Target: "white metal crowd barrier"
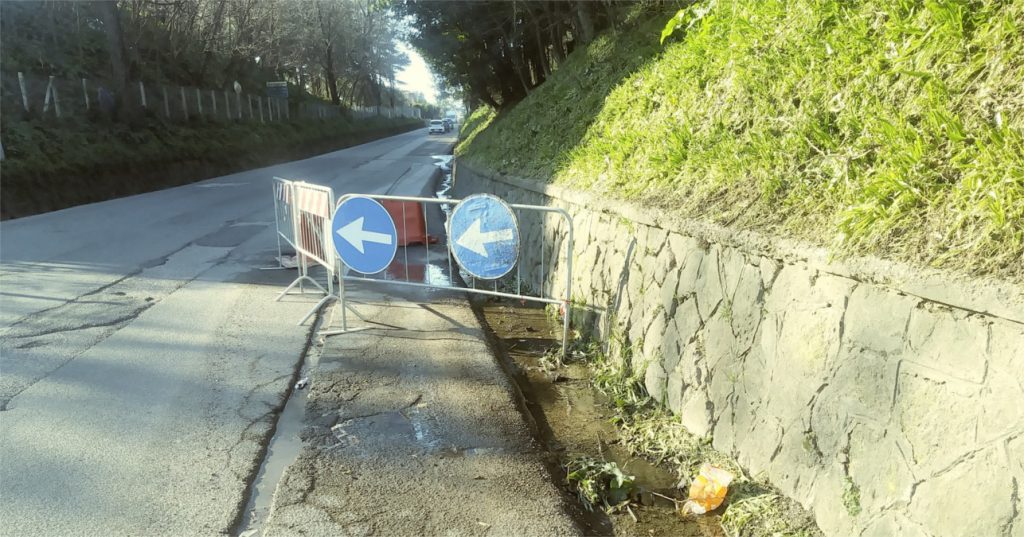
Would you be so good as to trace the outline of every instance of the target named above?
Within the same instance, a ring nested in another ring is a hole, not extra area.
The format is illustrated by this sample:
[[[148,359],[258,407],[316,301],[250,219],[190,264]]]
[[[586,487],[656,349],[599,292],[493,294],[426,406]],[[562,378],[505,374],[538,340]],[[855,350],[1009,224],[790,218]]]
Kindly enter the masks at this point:
[[[325,294],[325,299],[318,303],[302,321],[303,322],[334,294],[333,285],[336,258],[330,232],[330,224],[334,202],[333,192],[329,187],[293,180],[290,185],[290,193],[284,195],[290,198],[291,218],[291,236],[298,259],[299,276],[278,296],[277,300],[281,299],[297,286],[304,293],[303,283],[308,282]],[[309,261],[311,261],[325,268],[328,275],[326,289],[309,275]]]
[[[531,258],[539,258],[539,279],[529,278],[540,283],[524,285],[522,255],[518,256],[520,260],[507,276],[494,280],[479,280],[470,276],[469,287],[458,287],[429,281],[423,282],[413,281],[410,276],[407,246],[393,261],[405,266],[405,271],[398,271],[404,278],[377,279],[359,275],[355,270],[342,271],[342,263],[338,263],[339,294],[334,297],[325,297],[324,301],[334,299],[339,300],[342,312],[342,329],[338,331],[324,331],[323,335],[341,334],[348,331],[347,320],[348,305],[345,299],[345,282],[350,281],[438,289],[450,289],[469,293],[556,305],[562,307],[562,354],[566,355],[569,335],[572,272],[573,224],[571,215],[563,209],[543,206],[508,204],[519,220],[524,213],[552,214],[560,217],[565,226],[564,248],[563,254],[554,259],[545,257],[543,240],[539,246],[520,243],[519,248],[539,247],[539,255]],[[427,206],[457,205],[462,200],[402,196],[346,194],[340,197],[335,207],[354,197],[364,197],[379,201],[415,202]],[[556,291],[556,282],[547,285],[547,279],[553,272],[547,265],[564,261],[566,278],[563,291]],[[454,275],[457,266],[450,247],[445,247],[449,275]],[[410,220],[403,217],[401,222],[395,222],[399,237],[408,236],[408,230],[404,229]],[[428,261],[430,258],[430,244],[427,240],[423,245]],[[429,218],[425,218],[425,235],[430,236]],[[446,234],[450,246],[451,234]]]
[[[274,177],[272,181],[274,203],[275,223],[279,266],[283,268],[282,255],[283,257],[282,240],[294,250],[295,245],[291,203],[292,187],[292,182],[279,177]]]
[[[416,281],[410,276],[408,246],[400,246],[403,250],[391,263],[404,266],[404,270],[396,271],[401,277],[372,278],[345,267],[334,248],[332,222],[336,208],[351,198],[362,197],[378,201],[411,202],[427,206],[455,206],[463,200],[383,195],[344,194],[336,204],[331,188],[313,184],[280,180],[275,186],[275,208],[279,194],[285,207],[290,207],[292,230],[290,237],[279,231],[279,237],[295,247],[299,257],[299,277],[279,295],[279,299],[304,282],[309,282],[326,294],[298,324],[303,324],[325,303],[338,299],[341,306],[342,330],[322,331],[321,336],[348,333],[347,311],[352,308],[345,300],[345,285],[347,281],[438,289],[450,289],[469,293],[556,305],[562,307],[562,353],[566,354],[569,335],[572,273],[573,227],[572,217],[563,209],[543,206],[508,204],[519,222],[523,215],[533,213],[536,218],[554,214],[564,225],[564,236],[560,241],[562,248],[552,244],[552,254],[545,255],[546,246],[543,241],[538,245],[519,244],[520,254],[514,270],[501,278],[493,280],[479,280],[469,275],[469,287],[440,284],[434,281]],[[308,275],[308,260],[324,267],[329,275],[326,290]],[[554,275],[555,263],[565,263],[565,276],[563,291],[555,291],[558,282],[552,281],[548,285],[548,277]],[[403,205],[403,218],[395,223],[398,237],[409,237],[408,222],[421,220],[405,218]],[[445,249],[449,275],[456,275],[457,263],[449,246],[434,246]],[[429,218],[423,218],[423,236],[428,237],[423,243],[427,262],[430,262]],[[532,274],[524,286],[523,259],[530,259],[531,267],[540,271]],[[522,255],[523,249],[540,248],[529,256]],[[335,277],[340,281],[336,293],[332,283]],[[280,194],[278,184],[289,193]]]

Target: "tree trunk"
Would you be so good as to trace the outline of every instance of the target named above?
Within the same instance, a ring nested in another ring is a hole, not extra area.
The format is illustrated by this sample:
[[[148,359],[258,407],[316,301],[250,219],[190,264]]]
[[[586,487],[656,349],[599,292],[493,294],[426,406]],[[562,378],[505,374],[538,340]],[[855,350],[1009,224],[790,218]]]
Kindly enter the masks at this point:
[[[500,34],[500,48],[494,59],[499,62],[506,68],[510,70],[522,87],[522,97],[529,93],[530,87],[525,78],[520,64],[522,58],[521,45],[514,48],[512,45],[512,40],[508,31],[501,20],[496,18],[496,14],[492,13],[493,20]],[[513,90],[506,95],[512,95],[517,92]],[[513,98],[517,102],[520,98]]]
[[[325,50],[325,70],[326,82],[331,101],[336,105],[340,104],[340,99],[337,87],[337,79],[334,68],[333,51],[333,44],[327,42]]]
[[[221,0],[217,7],[214,17],[214,26],[210,35],[204,39],[204,45],[205,49],[202,62],[197,76],[194,82],[197,85],[203,85],[205,81],[205,75],[209,66],[209,62],[213,57],[214,52],[212,43],[220,34],[224,19],[224,11],[226,4],[226,0]],[[227,79],[222,82],[226,83]]]
[[[543,74],[544,79],[548,78],[551,74],[551,70],[547,60],[547,47],[544,43],[541,36],[540,27],[541,22],[539,18],[535,20],[533,25],[534,33],[537,48],[537,58]]]
[[[522,63],[521,60],[523,59],[521,46],[514,49],[509,46],[507,40],[505,43],[508,56],[508,62],[511,68],[519,82],[523,91],[523,96],[529,93],[531,88],[523,71]]]
[[[113,1],[100,1],[95,4],[99,11],[104,26],[110,55],[110,59],[114,84],[114,91],[118,105],[124,102],[128,86],[124,41],[117,4]]]
[[[590,10],[590,6],[589,2],[581,1],[576,1],[576,18],[578,23],[577,28],[579,35],[574,37],[579,38],[581,44],[586,44],[591,42],[594,37],[594,26]]]
[[[565,56],[565,51],[563,42],[564,34],[564,29],[560,20],[556,19],[557,13],[553,13],[547,2],[543,2],[542,5],[546,16],[551,46],[551,53],[557,65],[560,66],[564,60]],[[556,66],[551,66],[552,71]]]
[[[323,6],[321,2],[317,2],[317,14],[319,25],[321,32],[321,38],[325,49],[324,62],[325,82],[331,100],[333,104],[338,105],[340,102],[337,86],[337,80],[334,63],[334,24],[333,13],[329,12],[326,17],[323,11]]]
[[[608,21],[609,25],[613,30],[617,30],[617,20],[618,18],[614,4],[610,1],[605,1],[604,3],[606,14]]]

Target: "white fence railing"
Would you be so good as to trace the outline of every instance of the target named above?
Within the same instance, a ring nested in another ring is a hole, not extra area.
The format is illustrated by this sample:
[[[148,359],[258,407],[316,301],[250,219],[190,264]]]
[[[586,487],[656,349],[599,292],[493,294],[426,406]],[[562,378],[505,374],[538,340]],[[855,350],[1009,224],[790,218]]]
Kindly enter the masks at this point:
[[[131,82],[123,95],[116,95],[112,81],[100,79],[69,78],[5,72],[0,74],[0,101],[5,119],[16,119],[34,116],[50,116],[58,118],[79,117],[112,111],[118,106],[124,109],[152,114],[170,121],[187,121],[198,118],[209,120],[267,122],[296,119],[325,119],[342,116],[343,107],[324,102],[270,97],[259,88],[251,93],[224,88],[216,89],[137,81]],[[421,118],[420,109],[412,106],[386,107],[357,107],[350,110],[352,117]]]
[[[389,118],[422,118],[421,111],[419,108],[412,106],[386,107],[381,106],[367,107],[356,106],[351,109],[351,113],[354,118],[363,118],[379,116]]]

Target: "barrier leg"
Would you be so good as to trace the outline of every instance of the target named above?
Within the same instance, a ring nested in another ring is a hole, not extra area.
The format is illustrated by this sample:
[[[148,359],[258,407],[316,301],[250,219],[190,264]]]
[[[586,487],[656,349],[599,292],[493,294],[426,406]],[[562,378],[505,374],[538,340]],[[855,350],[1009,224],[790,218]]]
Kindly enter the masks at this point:
[[[339,266],[339,293],[342,312],[342,330],[347,332],[347,313],[346,290],[344,275],[344,266]]]
[[[300,326],[304,325],[306,321],[316,313],[322,306],[330,301],[339,299],[338,297],[333,295],[329,295],[324,297],[319,301],[314,306],[296,325]]]
[[[299,267],[300,275],[280,293],[276,299],[276,301],[280,301],[284,296],[289,294],[298,285],[301,294],[304,294],[304,284],[308,281],[311,285],[315,287],[322,293],[328,296],[334,295],[319,284],[315,279],[308,275],[308,269],[305,265],[305,259],[303,259]],[[300,254],[299,257],[305,257]]]
[[[311,277],[307,276],[300,276],[281,292],[278,296],[275,301],[279,301],[293,289],[297,284],[301,289],[303,283],[307,281],[326,295],[330,295],[330,293]],[[304,295],[304,290],[299,293]]]
[[[347,322],[347,312],[351,309],[354,314],[365,322],[367,320],[358,314],[347,301],[344,273],[344,267],[340,267],[338,275],[338,293],[336,297],[341,307],[342,321],[342,328],[339,330],[322,330],[318,335],[323,337],[344,334],[372,329],[371,325],[350,329]]]

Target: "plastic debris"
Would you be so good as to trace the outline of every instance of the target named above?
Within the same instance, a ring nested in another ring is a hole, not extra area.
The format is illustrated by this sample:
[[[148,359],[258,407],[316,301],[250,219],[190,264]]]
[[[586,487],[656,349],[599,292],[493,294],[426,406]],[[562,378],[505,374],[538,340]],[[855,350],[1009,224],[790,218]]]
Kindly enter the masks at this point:
[[[297,256],[282,255],[276,258],[282,268],[296,268],[298,265]]]
[[[681,508],[684,513],[704,514],[718,508],[723,502],[728,491],[728,486],[735,477],[727,471],[705,463],[701,468],[699,474],[693,481],[690,486],[688,499]]]
[[[305,377],[301,379],[296,383],[295,388],[300,390],[305,388],[309,385],[309,381],[308,377]]]

